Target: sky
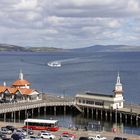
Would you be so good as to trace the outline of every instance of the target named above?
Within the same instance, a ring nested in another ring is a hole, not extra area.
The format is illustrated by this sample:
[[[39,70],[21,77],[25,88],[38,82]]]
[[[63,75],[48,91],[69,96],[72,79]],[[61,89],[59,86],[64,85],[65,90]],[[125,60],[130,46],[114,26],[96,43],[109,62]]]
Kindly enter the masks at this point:
[[[140,46],[140,0],[0,0],[0,43],[4,43],[8,44],[19,45],[25,47],[46,47],[69,48],[75,48],[86,47],[98,44],[103,45],[119,45],[119,44],[135,46]]]

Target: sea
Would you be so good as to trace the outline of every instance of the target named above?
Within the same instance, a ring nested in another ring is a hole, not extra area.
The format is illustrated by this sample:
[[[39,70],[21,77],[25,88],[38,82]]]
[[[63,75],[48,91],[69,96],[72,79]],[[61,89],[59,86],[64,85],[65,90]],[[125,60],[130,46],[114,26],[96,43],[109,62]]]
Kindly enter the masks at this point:
[[[124,93],[123,93],[126,103],[136,104],[140,104],[140,52],[86,52],[71,51],[67,52],[0,52],[0,85],[3,85],[4,80],[6,82],[7,86],[11,86],[13,82],[19,78],[19,73],[21,69],[25,79],[31,82],[31,88],[36,89],[41,92],[50,94],[58,96],[74,96],[78,93],[86,91],[90,91],[95,93],[113,95],[113,90],[115,86],[118,72],[119,72]],[[78,124],[74,121],[78,116],[65,115],[67,116],[60,115],[56,116],[47,115],[42,117],[48,118],[53,117],[60,120],[62,126],[71,124],[75,126]],[[130,126],[125,124],[121,124],[124,132],[140,134],[140,126]],[[53,61],[57,61],[61,62],[62,67],[50,67],[46,64]],[[103,122],[105,129],[112,129],[113,124],[109,122]],[[81,127],[90,120],[84,118],[81,122]]]

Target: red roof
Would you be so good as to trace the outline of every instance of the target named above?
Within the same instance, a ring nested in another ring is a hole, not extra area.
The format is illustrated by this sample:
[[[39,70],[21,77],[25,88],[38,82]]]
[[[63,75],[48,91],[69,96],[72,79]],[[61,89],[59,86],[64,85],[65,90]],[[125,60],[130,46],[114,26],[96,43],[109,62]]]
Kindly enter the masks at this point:
[[[17,80],[11,85],[14,86],[23,86],[28,85],[26,86],[30,85],[30,81],[29,83],[28,81],[23,79],[24,80]]]
[[[5,91],[7,87],[5,86],[0,86],[0,93],[1,93]]]
[[[8,87],[5,89],[9,91],[9,93],[14,94],[16,93],[17,89],[18,88],[14,88]]]
[[[30,94],[35,90],[31,89],[23,88],[18,88],[18,90],[22,93],[20,94],[26,95]]]

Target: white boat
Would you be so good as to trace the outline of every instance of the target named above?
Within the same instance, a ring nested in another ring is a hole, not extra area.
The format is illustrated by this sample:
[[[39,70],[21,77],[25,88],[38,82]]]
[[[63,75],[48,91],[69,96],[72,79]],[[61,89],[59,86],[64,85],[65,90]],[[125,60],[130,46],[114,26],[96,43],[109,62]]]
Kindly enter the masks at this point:
[[[52,61],[54,62],[48,62],[48,66],[53,67],[61,67],[61,63],[57,61]]]

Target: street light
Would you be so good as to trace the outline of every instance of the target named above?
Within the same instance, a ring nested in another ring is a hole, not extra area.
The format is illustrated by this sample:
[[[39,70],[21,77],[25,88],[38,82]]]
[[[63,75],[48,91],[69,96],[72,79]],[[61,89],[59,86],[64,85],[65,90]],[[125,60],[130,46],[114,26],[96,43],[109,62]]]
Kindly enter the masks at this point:
[[[27,137],[28,139],[28,115],[29,115],[27,110],[27,119],[26,117],[27,121],[27,128],[26,126]]]
[[[15,123],[16,118],[16,114],[15,110],[14,111],[14,125]],[[14,109],[15,109],[15,101],[14,103]]]
[[[117,122],[117,113],[118,107],[116,105],[116,118],[115,116],[116,120],[116,133],[118,131]]]

